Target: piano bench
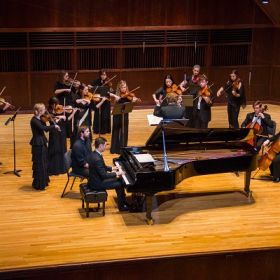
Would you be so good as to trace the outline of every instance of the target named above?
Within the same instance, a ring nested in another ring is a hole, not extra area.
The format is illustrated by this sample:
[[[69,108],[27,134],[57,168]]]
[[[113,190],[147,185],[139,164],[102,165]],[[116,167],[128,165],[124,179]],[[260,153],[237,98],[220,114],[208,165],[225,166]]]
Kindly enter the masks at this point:
[[[89,203],[97,203],[98,205],[96,209],[98,211],[100,208],[100,203],[102,203],[102,214],[104,217],[105,213],[105,203],[107,200],[107,196],[108,196],[106,191],[95,191],[89,188],[87,184],[86,183],[82,183],[81,185],[80,183],[80,190],[82,202],[82,207],[83,209],[85,208],[86,214],[86,217],[89,217]],[[86,209],[85,207],[85,203],[86,205]]]

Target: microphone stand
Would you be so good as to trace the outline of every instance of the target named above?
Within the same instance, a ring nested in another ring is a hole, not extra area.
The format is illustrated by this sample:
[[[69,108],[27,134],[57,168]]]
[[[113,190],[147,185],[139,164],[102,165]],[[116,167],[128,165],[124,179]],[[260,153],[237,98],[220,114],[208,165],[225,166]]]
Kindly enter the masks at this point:
[[[6,127],[10,122],[13,122],[13,149],[14,165],[14,169],[11,171],[4,172],[4,174],[13,174],[19,177],[20,177],[19,171],[20,172],[23,170],[17,170],[16,167],[16,150],[15,133],[15,120],[17,115],[21,108],[20,106],[13,115],[12,117],[9,117],[5,123]]]

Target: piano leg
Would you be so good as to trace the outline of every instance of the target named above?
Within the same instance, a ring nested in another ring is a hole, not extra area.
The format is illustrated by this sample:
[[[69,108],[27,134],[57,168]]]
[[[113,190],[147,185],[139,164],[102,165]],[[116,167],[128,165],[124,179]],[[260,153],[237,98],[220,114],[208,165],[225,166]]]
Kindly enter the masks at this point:
[[[152,207],[153,195],[149,194],[146,194],[146,221],[148,225],[153,225],[154,222],[152,216]]]
[[[250,190],[250,184],[251,174],[251,170],[247,170],[245,173],[244,180],[244,192],[247,197],[248,197],[249,201],[251,200],[252,196],[252,192]]]

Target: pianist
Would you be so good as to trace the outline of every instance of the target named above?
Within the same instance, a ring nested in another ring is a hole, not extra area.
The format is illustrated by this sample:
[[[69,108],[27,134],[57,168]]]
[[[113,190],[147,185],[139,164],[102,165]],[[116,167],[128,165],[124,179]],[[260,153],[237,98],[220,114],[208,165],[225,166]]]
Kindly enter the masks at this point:
[[[87,158],[87,162],[89,163],[89,173],[88,186],[93,190],[100,190],[115,189],[117,196],[118,205],[119,211],[128,211],[129,207],[126,201],[125,197],[124,184],[120,176],[124,174],[122,170],[121,170],[116,167],[110,167],[105,164],[102,154],[106,150],[107,140],[102,137],[98,137],[95,141],[94,145],[96,150],[89,154]]]
[[[167,96],[167,101],[168,105],[166,106],[161,107],[161,108],[159,111],[159,117],[161,117],[164,119],[180,119],[184,118],[185,114],[185,108],[178,105],[178,99],[177,95],[175,95],[171,94]]]

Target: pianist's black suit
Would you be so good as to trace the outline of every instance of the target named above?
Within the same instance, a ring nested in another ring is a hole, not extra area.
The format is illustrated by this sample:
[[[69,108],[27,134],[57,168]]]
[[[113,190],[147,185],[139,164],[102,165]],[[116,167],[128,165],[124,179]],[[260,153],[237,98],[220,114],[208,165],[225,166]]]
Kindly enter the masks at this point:
[[[159,112],[159,116],[164,118],[165,119],[180,119],[184,118],[185,114],[185,109],[184,107],[180,107],[176,104],[169,104],[169,105],[161,107],[160,111]]]
[[[273,123],[269,114],[263,113],[264,117],[264,119],[261,118],[261,124],[263,131],[262,129],[261,135],[263,135],[267,136],[268,134],[268,127],[273,127]],[[255,115],[255,114],[253,111],[252,113],[248,113],[246,116],[246,118],[242,124],[241,127],[245,127],[252,122]],[[268,138],[264,137],[259,137],[258,135],[256,142],[256,149],[259,151],[263,142]]]
[[[104,161],[103,156],[96,151],[94,151],[88,156],[87,161],[89,165],[89,175],[88,184],[91,189],[96,190],[100,190],[115,189],[117,194],[118,200],[118,207],[121,208],[125,203],[125,197],[124,186],[121,179],[116,177],[116,173],[112,172],[112,167],[106,166]]]

